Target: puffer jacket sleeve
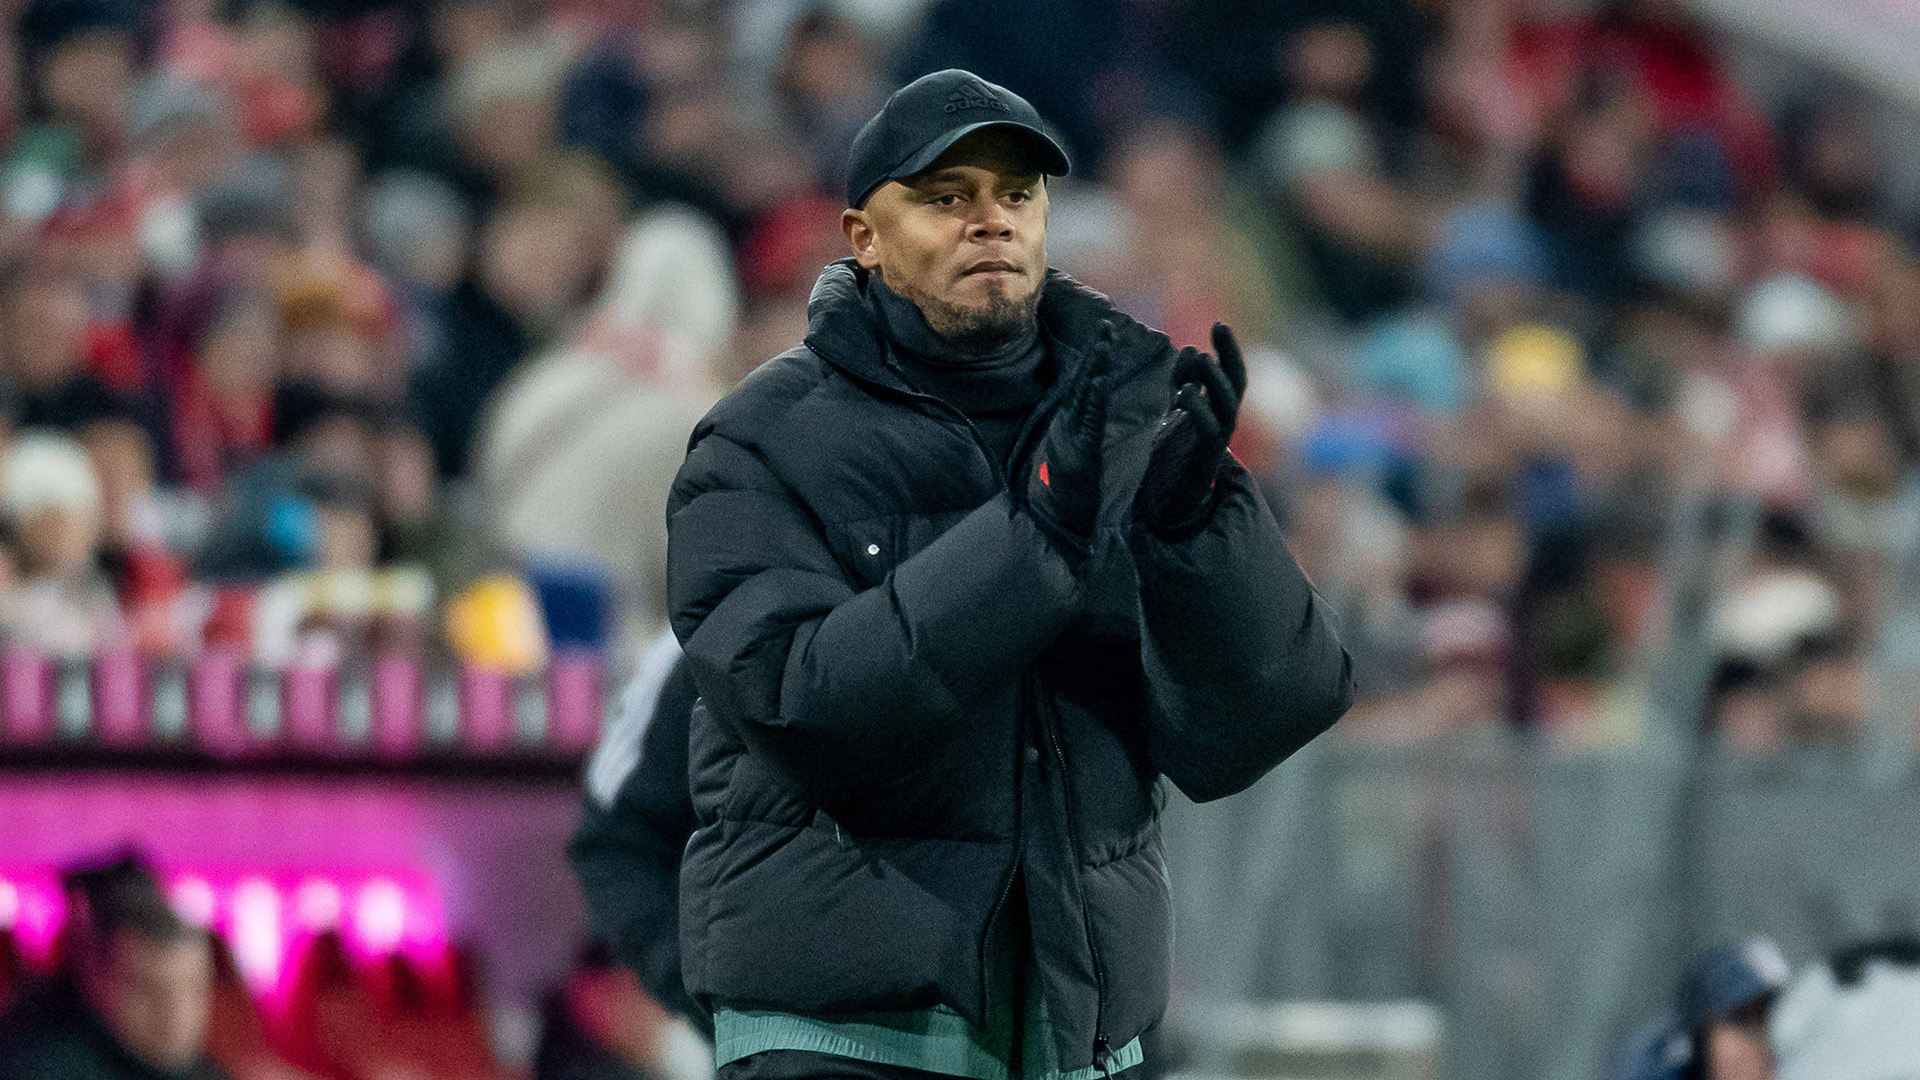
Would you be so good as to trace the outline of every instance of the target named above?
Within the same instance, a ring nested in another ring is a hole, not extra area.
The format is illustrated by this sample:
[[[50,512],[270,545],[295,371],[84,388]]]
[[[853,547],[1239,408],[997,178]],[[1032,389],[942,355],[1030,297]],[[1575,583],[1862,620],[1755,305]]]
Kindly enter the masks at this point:
[[[1024,668],[1077,614],[1081,584],[1031,519],[1005,493],[976,508],[929,545],[894,567],[881,584],[859,591],[837,563],[815,519],[752,450],[720,434],[698,432],[669,499],[669,600],[674,625],[710,714],[772,760],[829,810],[850,778],[897,772],[916,750],[962,723],[973,696],[990,691]]]
[[[1149,753],[1155,766],[1195,802],[1217,799],[1243,790],[1335,722],[1349,706],[1352,694],[1351,661],[1339,640],[1325,603],[1317,596],[1284,543],[1276,521],[1244,468],[1232,461],[1219,479],[1220,501],[1211,523],[1201,533],[1180,543],[1167,543],[1136,529],[1133,544],[1139,573],[1143,664],[1146,678]]]

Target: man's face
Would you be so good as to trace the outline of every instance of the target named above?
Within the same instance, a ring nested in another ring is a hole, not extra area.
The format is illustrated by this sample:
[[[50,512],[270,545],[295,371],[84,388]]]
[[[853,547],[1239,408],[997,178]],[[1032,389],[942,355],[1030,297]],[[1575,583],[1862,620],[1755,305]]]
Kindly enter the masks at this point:
[[[562,315],[583,288],[590,269],[577,241],[576,222],[560,209],[546,205],[524,204],[505,208],[494,216],[481,243],[479,277],[485,290],[514,316],[540,330]]]
[[[1774,1080],[1775,1066],[1764,1023],[1746,1022],[1723,1022],[1712,1025],[1707,1032],[1707,1080]]]
[[[93,564],[101,535],[101,521],[98,512],[75,508],[49,508],[13,517],[12,523],[19,542],[19,556],[23,568],[32,576],[63,580],[82,574]]]
[[[114,30],[98,29],[78,34],[56,47],[44,60],[39,77],[40,87],[50,109],[61,118],[106,131],[118,127],[132,68],[132,47],[126,36]]]
[[[44,282],[26,286],[11,298],[8,328],[11,376],[28,389],[40,390],[58,386],[67,379],[83,359],[88,315],[84,296],[76,286],[66,282]]]
[[[84,980],[87,996],[123,1048],[143,1062],[165,1071],[184,1071],[202,1056],[211,1007],[212,965],[207,941],[198,935],[168,942],[133,933],[120,933],[107,945],[105,954]]]
[[[919,306],[935,331],[955,341],[988,340],[1007,335],[1034,316],[1046,268],[1045,233],[1049,200],[1040,174],[1032,169],[1015,134],[990,128],[963,139],[919,175],[882,185],[861,209],[846,210],[842,224],[860,266],[878,272],[888,287]]]

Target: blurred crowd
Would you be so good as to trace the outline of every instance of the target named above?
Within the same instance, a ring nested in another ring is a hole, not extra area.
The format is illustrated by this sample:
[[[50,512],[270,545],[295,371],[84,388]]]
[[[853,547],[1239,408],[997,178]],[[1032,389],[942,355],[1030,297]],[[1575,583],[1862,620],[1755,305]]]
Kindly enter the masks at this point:
[[[710,1052],[688,1026],[673,1021],[603,947],[587,947],[542,1004],[530,1070],[506,1070],[497,1057],[474,956],[464,948],[398,949],[372,956],[347,946],[338,927],[302,937],[286,973],[263,987],[235,962],[244,935],[209,933],[177,912],[151,866],[135,853],[73,865],[63,873],[66,924],[49,957],[25,957],[11,935],[0,929],[0,1076],[12,1079],[67,1077],[94,1080],[492,1080],[531,1075],[534,1080],[684,1080],[711,1076]]]
[[[1667,1006],[1626,1040],[1609,1076],[1614,1080],[1830,1080],[1911,1074],[1920,1064],[1920,1041],[1910,1020],[1920,1003],[1920,938],[1895,936],[1849,944],[1794,974],[1770,938],[1754,938],[1717,947],[1694,958],[1684,970]]]
[[[1401,742],[1504,721],[1580,746],[1633,741],[1662,707],[1748,753],[1853,740],[1886,716],[1908,744],[1920,709],[1920,517],[1920,272],[1859,97],[1842,89],[1782,103],[1752,94],[1680,0],[1022,0],[155,0],[5,0],[15,32],[0,38],[0,308],[7,436],[0,471],[0,607],[14,640],[59,653],[129,644],[152,656],[239,642],[265,660],[404,644],[522,669],[562,643],[630,646],[660,629],[664,491],[693,422],[734,380],[800,339],[814,275],[843,251],[837,198],[848,144],[893,86],[926,70],[963,65],[1030,98],[1073,150],[1075,170],[1052,194],[1051,260],[1187,345],[1220,318],[1258,348],[1237,452],[1262,478],[1358,661],[1353,736]]]

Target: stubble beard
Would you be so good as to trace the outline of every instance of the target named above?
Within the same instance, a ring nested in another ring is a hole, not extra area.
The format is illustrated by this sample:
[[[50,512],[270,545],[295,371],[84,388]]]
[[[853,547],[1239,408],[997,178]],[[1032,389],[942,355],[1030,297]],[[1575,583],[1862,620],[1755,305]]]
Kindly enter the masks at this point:
[[[928,324],[935,332],[961,350],[971,352],[989,352],[1026,334],[1035,323],[1042,290],[1036,287],[1017,300],[997,289],[985,306],[958,305],[914,290],[895,289],[919,307]]]

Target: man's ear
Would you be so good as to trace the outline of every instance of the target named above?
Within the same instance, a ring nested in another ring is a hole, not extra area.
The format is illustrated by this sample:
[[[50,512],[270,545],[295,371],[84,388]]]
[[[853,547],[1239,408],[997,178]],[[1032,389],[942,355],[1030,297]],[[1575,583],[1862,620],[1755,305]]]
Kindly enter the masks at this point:
[[[842,226],[858,265],[867,270],[874,270],[879,261],[875,245],[876,233],[868,213],[863,210],[850,208],[843,211]]]

